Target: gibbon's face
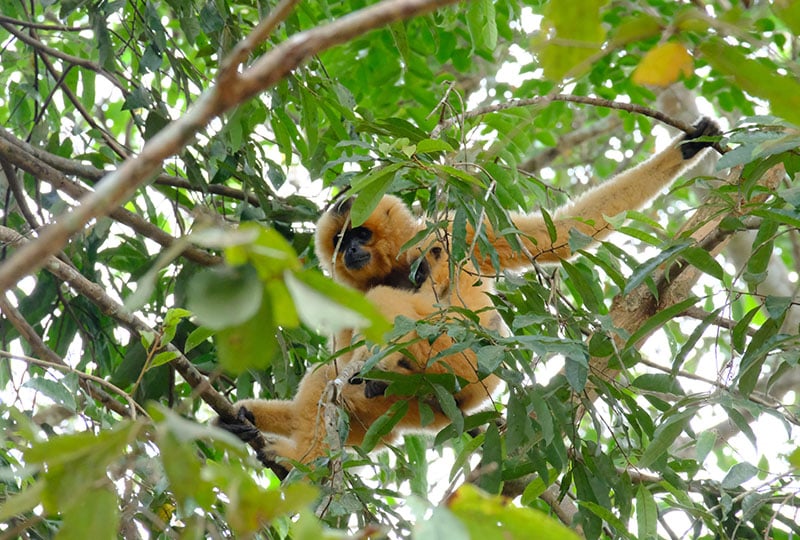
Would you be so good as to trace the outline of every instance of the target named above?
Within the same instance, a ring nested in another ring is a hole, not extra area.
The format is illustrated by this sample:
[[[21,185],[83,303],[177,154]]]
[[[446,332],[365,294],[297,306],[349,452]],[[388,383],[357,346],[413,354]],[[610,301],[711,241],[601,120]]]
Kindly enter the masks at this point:
[[[363,224],[357,227],[351,227],[349,217],[352,199],[347,199],[335,205],[321,217],[317,225],[315,248],[321,266],[337,281],[345,283],[362,291],[367,291],[379,285],[384,285],[404,289],[416,289],[428,276],[427,263],[419,265],[414,276],[410,276],[413,260],[400,250],[418,231],[417,223],[404,203],[396,197],[387,195],[380,202],[375,210]]]

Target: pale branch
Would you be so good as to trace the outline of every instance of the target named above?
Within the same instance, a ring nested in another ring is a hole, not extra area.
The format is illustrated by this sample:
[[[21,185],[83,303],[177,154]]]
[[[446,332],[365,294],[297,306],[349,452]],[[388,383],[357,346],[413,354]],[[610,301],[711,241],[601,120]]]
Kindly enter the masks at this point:
[[[81,178],[93,183],[99,181],[109,172],[81,162],[77,160],[61,157],[36,147],[16,137],[0,125],[0,137],[21,148],[21,150],[63,173]],[[210,184],[201,187],[192,184],[185,178],[167,174],[161,174],[156,177],[155,184],[195,191],[207,192],[213,194],[238,200],[245,201],[254,206],[260,206],[260,202],[257,196],[251,193],[246,193],[241,189],[219,184]]]
[[[21,41],[32,47],[35,50],[46,55],[57,58],[69,64],[75,65],[103,75],[112,84],[124,92],[128,90],[111,74],[100,65],[93,61],[67,54],[57,49],[48,46],[36,39],[18,30],[10,23],[0,20],[0,26]]]
[[[11,358],[18,358],[35,364],[76,373],[81,377],[80,382],[81,387],[92,397],[100,402],[108,409],[122,416],[135,418],[135,413],[137,405],[127,393],[105,380],[73,369],[64,362],[62,358],[46,345],[43,340],[14,305],[2,294],[0,298],[0,312],[7,319],[20,335],[30,346],[32,351],[44,360],[35,359],[0,351],[0,356]],[[107,387],[128,401],[129,409],[106,392],[93,384],[89,383],[86,378]]]
[[[704,320],[709,316],[708,312],[701,308],[695,307],[688,308],[680,314],[681,316],[690,317],[697,320]],[[729,318],[720,316],[716,316],[712,321],[715,326],[729,330],[732,330],[738,323],[738,322]],[[757,330],[749,326],[746,330],[746,334],[751,337],[755,334]]]
[[[6,138],[0,137],[0,158],[27,172],[38,179],[42,180],[76,200],[88,197],[92,192],[87,188],[68,178],[59,171],[25,152],[22,148],[11,143]],[[127,225],[137,233],[149,238],[164,247],[169,247],[175,244],[178,240],[160,228],[135,213],[120,207],[107,210],[110,216],[123,224]],[[182,255],[196,263],[207,266],[217,265],[221,262],[220,258],[196,247],[188,246],[183,251]]]
[[[106,315],[114,319],[130,331],[135,338],[140,338],[142,333],[157,334],[155,330],[138,317],[130,312],[121,304],[106,294],[104,288],[81,275],[76,269],[53,256],[48,256],[42,263],[45,269],[94,304]],[[170,343],[164,346],[164,350],[174,353],[176,357],[170,362],[193,389],[218,415],[224,418],[237,418],[237,412],[226,398],[218,392],[177,347]],[[0,225],[0,242],[22,247],[29,242],[14,230]],[[260,451],[267,445],[263,435],[259,435],[248,443],[261,455]],[[262,460],[263,463],[279,475],[285,472],[285,468],[279,464]]]
[[[136,190],[154,179],[166,158],[176,154],[190,142],[196,134],[219,115],[279,82],[311,56],[370,31],[392,23],[430,12],[439,7],[455,3],[456,0],[384,0],[325,25],[296,34],[263,55],[233,81],[223,86],[215,85],[202,94],[183,116],[166,126],[147,142],[138,156],[129,158],[97,185],[96,190],[83,198],[78,206],[60,217],[55,223],[45,228],[36,241],[27,244],[13,254],[0,268],[0,293],[5,292],[21,278],[41,267],[47,257],[59,251],[73,235],[81,231],[89,221],[104,215],[130,198]]]

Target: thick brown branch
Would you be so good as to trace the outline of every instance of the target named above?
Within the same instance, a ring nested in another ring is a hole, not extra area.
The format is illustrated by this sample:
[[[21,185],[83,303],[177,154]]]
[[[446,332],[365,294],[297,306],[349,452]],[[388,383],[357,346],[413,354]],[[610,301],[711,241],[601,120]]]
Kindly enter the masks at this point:
[[[654,295],[647,284],[643,284],[624,296],[620,295],[614,299],[610,314],[615,326],[622,330],[621,335],[633,335],[656,313],[675,305],[689,297],[690,292],[702,272],[694,267],[685,264],[681,272],[671,280],[664,279],[664,271],[659,272],[653,279],[657,283],[658,297]],[[684,225],[678,235],[686,234],[702,245],[707,237],[713,238],[711,254],[713,256],[723,249],[730,236],[718,234],[718,226],[726,214],[719,209],[723,206],[712,198],[703,203],[695,213]],[[590,371],[603,379],[609,380],[618,376],[619,368],[609,368],[608,358],[592,357],[589,362]],[[774,188],[786,173],[782,165],[777,165],[765,173],[758,183],[769,188]],[[740,170],[730,172],[729,182],[741,182]],[[586,386],[589,399],[596,399],[597,393],[595,388]],[[641,337],[640,344],[658,329],[652,328],[647,334]],[[625,345],[624,341],[618,334],[615,340],[620,348]],[[747,202],[743,200],[733,208],[740,208]]]
[[[8,162],[60,190],[76,200],[87,197],[93,192],[71,180],[58,171],[27,153],[21,148],[10,143],[4,138],[0,137],[0,159]],[[123,208],[115,208],[108,211],[109,216],[130,227],[136,232],[151,239],[165,247],[171,247],[177,240],[169,234],[136,214]],[[192,247],[187,247],[182,254],[188,259],[203,265],[208,266],[219,264],[221,259],[200,249]]]
[[[72,175],[87,180],[92,184],[102,179],[109,172],[79,161],[58,156],[36,147],[18,138],[0,126],[0,137],[17,146],[27,153],[65,174]],[[206,191],[213,194],[234,199],[245,201],[254,206],[259,206],[260,202],[257,196],[251,193],[245,193],[243,190],[220,184],[209,184],[201,188],[190,183],[186,178],[165,174],[159,174],[153,183],[167,186],[196,191]]]
[[[14,285],[18,279],[39,268],[48,257],[62,248],[72,235],[80,231],[91,220],[106,214],[131,197],[135,190],[154,179],[166,158],[179,152],[202,129],[214,118],[234,106],[272,86],[291,72],[310,56],[382,26],[428,12],[445,5],[455,3],[455,0],[385,0],[326,25],[297,34],[264,55],[237,79],[236,83],[213,87],[203,94],[184,115],[164,128],[144,146],[139,156],[128,159],[99,183],[96,190],[85,197],[77,208],[60,217],[57,222],[43,230],[39,238],[20,249],[0,267],[0,294]]]

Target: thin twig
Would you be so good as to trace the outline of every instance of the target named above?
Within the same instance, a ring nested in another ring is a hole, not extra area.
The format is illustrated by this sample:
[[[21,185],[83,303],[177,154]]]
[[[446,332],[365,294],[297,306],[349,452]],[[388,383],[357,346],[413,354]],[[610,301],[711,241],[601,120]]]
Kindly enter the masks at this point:
[[[692,131],[692,126],[659,111],[633,103],[624,103],[601,98],[564,94],[552,95],[520,99],[514,99],[501,103],[481,107],[444,120],[432,131],[431,137],[437,137],[442,131],[463,120],[509,109],[522,107],[546,105],[553,101],[569,102],[625,111],[649,117],[686,133]],[[724,154],[727,150],[716,143],[713,147],[721,154]]]
[[[89,30],[93,30],[91,26],[81,26],[77,27],[62,25],[45,24],[32,22],[16,19],[2,15],[0,15],[0,22],[10,24],[15,26],[19,26],[41,30],[64,32],[80,32]]]
[[[21,338],[25,340],[36,354],[46,359],[50,364],[59,365],[71,370],[69,366],[51,349],[47,346],[39,335],[12,303],[6,299],[5,295],[0,295],[0,310],[4,316],[19,333]],[[85,382],[81,385],[93,398],[98,400],[107,408],[124,417],[135,417],[135,410],[134,405],[129,399],[130,410],[126,409],[123,404],[101,389]],[[129,395],[120,390],[119,394],[128,399]],[[119,389],[111,385],[115,391]],[[105,381],[99,384],[105,385]]]
[[[257,46],[269,37],[280,22],[284,20],[290,13],[299,0],[282,0],[243,40],[239,42],[223,62],[217,77],[220,85],[235,84],[235,80],[239,66],[243,64]]]
[[[103,75],[112,84],[124,92],[127,92],[127,88],[122,85],[116,78],[101,66],[93,61],[67,54],[57,49],[47,46],[40,41],[16,29],[13,25],[0,20],[0,26],[21,41],[25,43],[42,53],[59,59],[65,62],[82,67]]]
[[[125,398],[128,403],[129,408],[124,415],[135,420],[137,411],[147,418],[147,413],[128,393],[106,380],[100,377],[80,371],[65,364],[52,362],[24,355],[22,355],[0,350],[0,357],[19,360],[32,364],[60,371],[74,374],[83,379],[88,380],[101,385],[111,390],[115,393]]]

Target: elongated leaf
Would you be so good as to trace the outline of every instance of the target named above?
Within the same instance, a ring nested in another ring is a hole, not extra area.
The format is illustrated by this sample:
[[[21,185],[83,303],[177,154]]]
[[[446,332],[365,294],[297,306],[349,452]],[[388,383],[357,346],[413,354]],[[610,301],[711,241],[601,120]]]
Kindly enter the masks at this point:
[[[636,495],[637,532],[639,538],[656,538],[658,526],[658,511],[655,500],[645,484],[640,484],[637,490]]]
[[[493,0],[476,0],[468,3],[466,16],[473,43],[476,49],[482,49],[490,52],[496,49],[498,33],[495,18],[495,9]]]
[[[486,431],[481,462],[481,470],[484,471],[481,475],[478,482],[478,487],[489,493],[498,494],[502,483],[503,461],[501,440],[496,423],[490,423]]]
[[[361,448],[365,451],[370,452],[380,442],[381,438],[390,433],[397,424],[405,415],[408,410],[409,405],[408,400],[402,400],[395,403],[380,417],[372,424],[369,427],[361,444]]]
[[[685,428],[688,423],[697,411],[693,407],[670,417],[663,423],[657,427],[652,439],[650,443],[646,448],[639,461],[638,466],[645,468],[649,467],[655,463],[668,450]]]

